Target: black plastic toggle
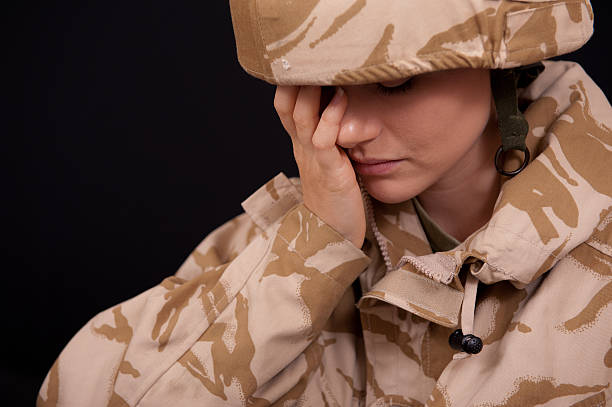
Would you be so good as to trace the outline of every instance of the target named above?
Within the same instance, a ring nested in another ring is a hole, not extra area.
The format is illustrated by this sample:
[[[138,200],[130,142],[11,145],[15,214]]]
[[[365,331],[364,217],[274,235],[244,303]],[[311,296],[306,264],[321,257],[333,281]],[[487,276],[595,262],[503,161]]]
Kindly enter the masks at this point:
[[[460,350],[469,354],[477,354],[482,350],[483,346],[482,340],[478,337],[472,334],[464,335],[461,329],[456,329],[449,337],[449,344],[453,349]]]
[[[449,344],[452,349],[458,350],[462,350],[461,345],[461,343],[463,338],[463,334],[461,329],[456,329],[449,337]]]
[[[482,349],[483,345],[482,341],[479,337],[469,334],[464,336],[462,340],[461,347],[463,351],[469,354],[475,354],[479,353]]]

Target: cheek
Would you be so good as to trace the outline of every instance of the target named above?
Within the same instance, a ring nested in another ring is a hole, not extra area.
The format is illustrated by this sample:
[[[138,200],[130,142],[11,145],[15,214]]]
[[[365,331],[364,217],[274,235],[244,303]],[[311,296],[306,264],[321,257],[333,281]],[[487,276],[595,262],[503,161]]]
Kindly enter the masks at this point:
[[[490,118],[491,110],[491,97],[484,92],[481,97],[474,97],[445,101],[435,104],[430,107],[432,113],[427,116],[431,127],[427,128],[423,124],[423,131],[429,132],[431,147],[435,150],[438,160],[446,160],[448,168],[463,156],[477,141],[482,135]]]
[[[421,102],[415,103],[407,103],[394,109],[391,109],[385,112],[385,119],[386,127],[390,130],[403,146],[408,147],[410,150],[426,148],[431,145],[436,143],[436,138],[441,134],[445,134],[446,125],[439,120],[440,113],[435,104],[425,103]]]
[[[404,151],[408,153],[410,158],[421,166],[426,166],[430,169],[440,161],[446,159],[466,141],[464,133],[472,133],[461,121],[462,114],[454,109],[445,109],[435,104],[422,104],[404,112],[399,120],[394,120],[392,131]],[[460,131],[458,127],[464,127]]]

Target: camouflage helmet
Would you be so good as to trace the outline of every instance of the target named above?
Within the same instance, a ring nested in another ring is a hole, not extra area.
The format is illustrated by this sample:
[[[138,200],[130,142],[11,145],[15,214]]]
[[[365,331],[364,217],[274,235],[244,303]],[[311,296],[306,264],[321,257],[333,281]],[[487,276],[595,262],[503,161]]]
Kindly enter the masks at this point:
[[[589,0],[377,0],[230,0],[230,4],[239,62],[249,74],[273,84],[300,85],[352,85],[394,80],[428,72],[458,68],[478,68],[507,69],[530,64],[579,49],[593,33],[593,12]]]

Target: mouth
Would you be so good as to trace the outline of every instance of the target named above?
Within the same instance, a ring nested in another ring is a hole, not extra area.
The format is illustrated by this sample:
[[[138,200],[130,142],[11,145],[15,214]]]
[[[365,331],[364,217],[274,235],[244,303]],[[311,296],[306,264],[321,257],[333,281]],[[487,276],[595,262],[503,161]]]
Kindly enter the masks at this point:
[[[355,171],[360,174],[365,175],[380,175],[388,173],[392,171],[402,160],[369,159],[359,159],[359,160],[351,158]]]

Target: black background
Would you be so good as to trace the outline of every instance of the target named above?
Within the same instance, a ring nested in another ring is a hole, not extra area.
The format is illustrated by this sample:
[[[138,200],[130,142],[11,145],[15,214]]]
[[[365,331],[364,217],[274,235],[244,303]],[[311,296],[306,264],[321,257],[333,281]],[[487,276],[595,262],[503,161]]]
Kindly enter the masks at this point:
[[[4,75],[2,149],[2,292],[3,305],[1,370],[2,398],[18,405],[33,405],[40,383],[62,348],[83,324],[98,312],[141,292],[173,273],[204,236],[225,221],[241,213],[240,202],[279,171],[296,177],[289,136],[285,135],[272,106],[274,87],[246,75],[237,63],[228,2],[163,1],[113,3],[103,2],[43,2],[9,7],[3,18],[6,66],[13,69]],[[562,58],[578,61],[608,95],[612,90],[612,79],[609,75],[610,12],[601,0],[595,4],[596,26],[594,38],[580,51]]]

